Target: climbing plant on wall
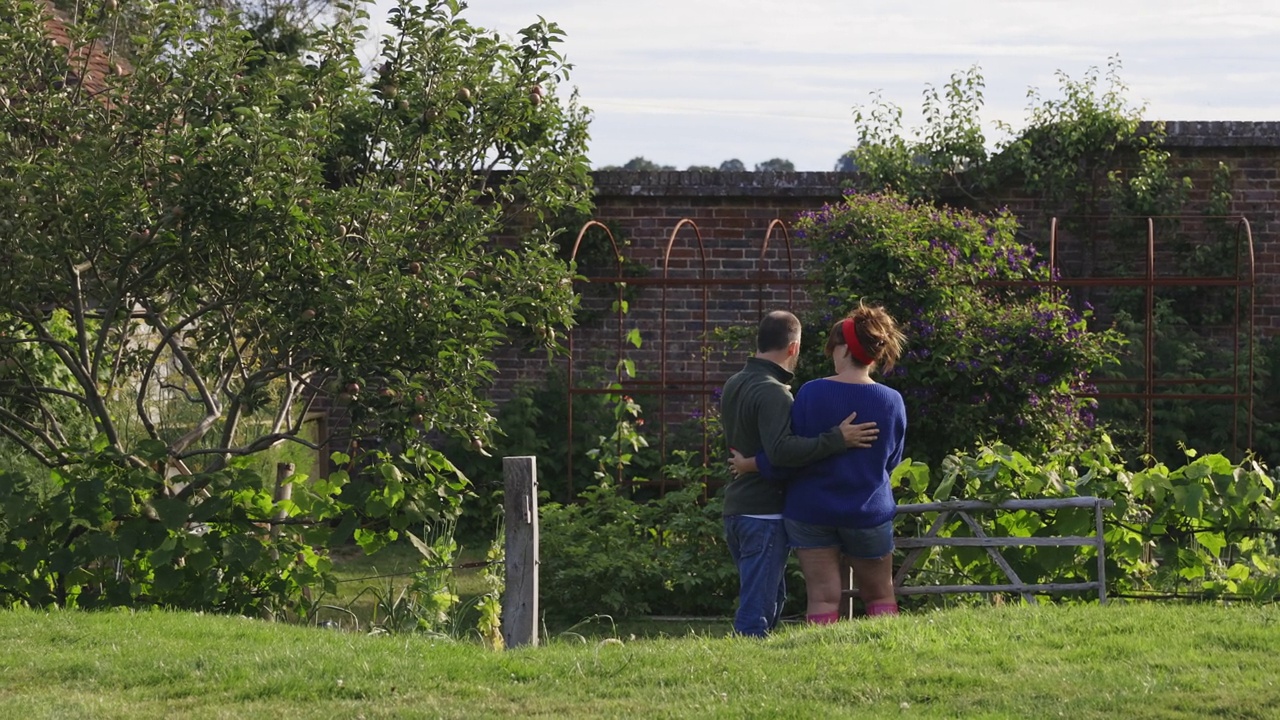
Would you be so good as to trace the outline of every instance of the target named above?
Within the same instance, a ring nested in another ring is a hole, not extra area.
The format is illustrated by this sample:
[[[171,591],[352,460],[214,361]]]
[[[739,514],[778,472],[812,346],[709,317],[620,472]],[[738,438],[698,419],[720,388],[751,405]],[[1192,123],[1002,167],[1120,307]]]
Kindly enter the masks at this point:
[[[985,135],[981,118],[986,82],[977,66],[954,74],[941,89],[930,87],[924,93],[921,127],[905,131],[902,109],[878,98],[858,110],[859,143],[849,154],[860,171],[856,189],[869,193],[887,188],[912,200],[968,207],[985,213],[1000,206],[1009,195],[1031,200],[1041,216],[1021,218],[1017,233],[1024,244],[1047,237],[1046,216],[1058,217],[1061,236],[1072,238],[1078,251],[1067,273],[1077,278],[1132,274],[1131,265],[1145,261],[1148,216],[1154,218],[1161,249],[1174,251],[1168,274],[1235,276],[1242,271],[1235,263],[1237,237],[1228,225],[1210,218],[1194,236],[1186,233],[1182,215],[1219,216],[1230,207],[1232,169],[1224,164],[1212,169],[1204,203],[1192,209],[1193,182],[1170,161],[1162,123],[1142,121],[1143,105],[1131,103],[1118,58],[1111,58],[1104,71],[1092,67],[1077,80],[1059,71],[1056,95],[1031,89],[1024,126],[995,123],[1003,138],[993,142]],[[1220,330],[1236,298],[1222,293],[1185,288],[1159,290],[1155,316],[1157,340],[1152,371],[1156,378],[1225,378],[1228,382],[1199,386],[1205,393],[1228,392],[1232,373],[1246,372],[1233,353],[1231,331]],[[1184,460],[1178,442],[1201,443],[1204,451],[1227,451],[1235,438],[1226,430],[1248,420],[1230,402],[1156,401],[1152,450],[1170,463]],[[1145,372],[1145,288],[1079,288],[1067,301],[1078,313],[1093,312],[1090,328],[1115,328],[1131,340],[1118,365],[1100,369],[1096,379],[1141,378]],[[1141,402],[1107,399],[1098,409],[1099,418],[1114,427],[1118,444],[1129,452],[1145,450],[1144,408]],[[1268,415],[1266,403],[1259,403],[1259,415]],[[1035,235],[1027,232],[1027,224],[1038,225]]]

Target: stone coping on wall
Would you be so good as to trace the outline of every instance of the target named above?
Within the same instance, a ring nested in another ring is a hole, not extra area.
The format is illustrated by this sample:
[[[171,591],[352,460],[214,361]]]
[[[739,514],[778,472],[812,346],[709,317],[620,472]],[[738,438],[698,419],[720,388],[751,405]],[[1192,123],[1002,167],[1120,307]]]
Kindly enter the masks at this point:
[[[594,171],[592,175],[597,197],[749,197],[830,199],[840,197],[844,188],[855,178],[856,174],[835,172],[728,172],[706,171],[610,171]],[[1280,148],[1280,121],[1170,121],[1165,123],[1165,146],[1171,148]]]
[[[833,172],[728,172],[706,171],[595,171],[592,175],[596,196],[617,197],[758,197],[781,198],[839,198],[845,185],[856,177],[852,174]]]
[[[1170,121],[1165,123],[1166,138],[1163,144],[1167,147],[1207,148],[1255,147],[1280,148],[1280,121]]]

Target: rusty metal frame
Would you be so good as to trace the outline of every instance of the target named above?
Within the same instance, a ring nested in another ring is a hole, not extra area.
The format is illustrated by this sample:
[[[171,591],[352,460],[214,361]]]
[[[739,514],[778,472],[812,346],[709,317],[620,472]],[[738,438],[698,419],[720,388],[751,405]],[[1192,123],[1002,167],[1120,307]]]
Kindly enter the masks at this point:
[[[618,286],[616,320],[617,324],[615,382],[621,390],[602,388],[579,388],[574,385],[574,333],[572,328],[568,331],[567,386],[568,419],[566,428],[567,450],[568,495],[573,498],[573,404],[575,396],[587,394],[615,394],[628,391],[659,397],[658,433],[661,464],[667,461],[667,400],[669,395],[697,393],[701,398],[701,410],[705,418],[713,391],[708,375],[708,358],[705,352],[700,355],[700,378],[683,380],[669,378],[667,344],[668,289],[675,287],[691,287],[701,290],[701,326],[705,334],[709,326],[708,317],[710,287],[755,286],[758,317],[765,313],[765,290],[771,285],[786,284],[788,305],[795,305],[795,285],[807,282],[797,277],[788,225],[781,219],[772,219],[766,229],[760,248],[755,272],[740,278],[709,278],[706,249],[701,230],[696,221],[686,217],[678,220],[668,236],[662,259],[661,277],[627,277],[623,275],[623,256],[611,231],[601,222],[592,219],[581,227],[570,257],[575,260],[586,231],[597,226],[607,233],[615,253],[616,269],[614,276],[579,277],[577,281],[591,284],[612,283]],[[620,370],[624,359],[625,335],[623,330],[622,289],[624,285],[649,286],[656,285],[660,287],[659,328],[660,359],[657,379],[625,379]],[[697,276],[689,278],[671,278],[670,261],[678,237],[685,228],[692,230],[699,261]],[[764,261],[771,242],[777,234],[781,236],[786,259],[786,276],[764,272]],[[702,453],[704,466],[710,462],[710,441],[705,426],[702,433]],[[658,478],[659,492],[667,491],[667,478]]]
[[[623,304],[622,266],[623,258],[614,235],[608,226],[596,220],[589,220],[581,227],[570,254],[570,263],[574,262],[587,231],[594,227],[602,229],[606,234],[611,244],[615,261],[617,294],[615,301],[618,328],[615,346],[618,355],[615,365],[616,382],[621,382],[621,369],[623,341],[624,336],[622,332]],[[576,393],[573,375],[574,332],[571,327],[567,334],[566,342],[568,357],[566,365],[567,405],[567,428],[566,437],[567,445],[566,458],[567,490],[569,498],[575,498],[573,483],[573,439],[574,413],[573,400]]]
[[[1130,286],[1146,288],[1143,378],[1090,379],[1096,386],[1141,384],[1142,392],[1096,391],[1082,395],[1102,399],[1132,399],[1144,402],[1144,428],[1148,455],[1153,449],[1154,431],[1153,408],[1156,400],[1231,400],[1233,404],[1232,440],[1239,448],[1239,403],[1247,403],[1246,448],[1253,445],[1253,413],[1254,335],[1256,272],[1251,226],[1244,216],[1171,215],[1154,217],[1133,217],[1146,223],[1145,273],[1141,276],[1061,278],[1058,273],[1060,217],[1051,218],[1049,244],[1049,281],[986,281],[982,284],[1015,286],[1082,287]],[[580,277],[574,282],[611,283],[617,285],[615,383],[619,389],[579,388],[574,385],[574,333],[571,327],[567,340],[568,421],[566,430],[569,497],[573,497],[573,398],[582,394],[615,394],[628,391],[660,397],[659,440],[661,463],[666,463],[667,419],[667,397],[672,394],[700,393],[704,418],[714,389],[709,386],[706,352],[702,354],[700,378],[680,381],[669,377],[666,348],[668,288],[689,287],[701,289],[701,326],[707,330],[710,287],[755,286],[758,317],[765,313],[765,291],[769,286],[786,285],[788,306],[795,306],[795,286],[813,283],[797,276],[788,224],[775,218],[767,226],[756,261],[756,270],[745,277],[709,278],[705,243],[696,221],[681,217],[667,237],[660,277],[624,277],[623,257],[611,229],[595,219],[583,224],[570,257],[575,260],[586,232],[594,226],[604,230],[612,244],[616,265],[615,276]],[[1155,291],[1161,287],[1232,287],[1236,289],[1233,326],[1233,365],[1231,378],[1156,378],[1154,365]],[[1155,221],[1162,220],[1194,219],[1202,221],[1219,220],[1236,223],[1236,271],[1234,276],[1162,277],[1156,274],[1156,242]],[[661,287],[659,314],[660,363],[657,380],[625,379],[622,374],[625,347],[623,289],[627,285]],[[679,233],[687,227],[693,231],[700,263],[696,278],[671,278],[670,259]],[[765,272],[765,260],[771,241],[780,234],[786,259],[785,275]],[[1232,393],[1158,392],[1159,388],[1185,386],[1231,384]],[[704,427],[702,446],[704,464],[710,460],[709,440]],[[1242,317],[1247,322],[1246,347],[1241,349]],[[1241,362],[1247,363],[1246,388],[1241,388]],[[666,478],[659,479],[660,491],[666,491]],[[1247,292],[1247,309],[1242,307]]]
[[[1049,261],[1050,278],[1046,285],[1051,287],[1128,286],[1143,287],[1146,292],[1145,305],[1142,392],[1113,392],[1099,391],[1083,395],[1087,397],[1141,400],[1144,404],[1145,452],[1150,457],[1154,449],[1154,404],[1156,400],[1232,400],[1232,441],[1235,449],[1240,450],[1239,418],[1241,401],[1246,402],[1247,424],[1245,448],[1253,447],[1254,401],[1252,389],[1254,374],[1254,322],[1256,315],[1256,269],[1251,225],[1244,215],[1205,215],[1173,214],[1152,217],[1128,216],[1130,220],[1145,220],[1146,228],[1145,272],[1143,277],[1112,277],[1060,278],[1058,270],[1059,217],[1052,218],[1050,226]],[[1233,348],[1231,378],[1156,378],[1154,363],[1155,328],[1155,290],[1162,287],[1234,287]],[[1161,277],[1156,274],[1156,237],[1155,224],[1156,220],[1187,220],[1236,222],[1235,272],[1233,276],[1201,276]],[[1247,362],[1246,388],[1242,390],[1240,380],[1242,295],[1248,291],[1247,324]],[[1157,387],[1168,387],[1231,384],[1232,393],[1158,392]],[[1131,385],[1140,382],[1135,378],[1090,379],[1096,385]],[[1075,219],[1094,221],[1103,216],[1076,216]],[[1242,260],[1246,262],[1247,277],[1241,277]]]
[[[803,279],[796,281],[791,239],[786,223],[779,219],[773,219],[766,230],[757,261],[757,306],[758,316],[762,319],[765,313],[764,302],[764,289],[767,281],[763,270],[765,257],[775,230],[779,230],[782,236],[787,263],[787,270],[788,306],[793,308],[795,303],[794,292],[796,284],[806,284]]]
[[[661,463],[665,464],[667,456],[666,452],[668,405],[667,401],[669,385],[668,380],[667,306],[668,290],[671,285],[669,269],[671,253],[680,230],[687,226],[692,229],[696,240],[700,263],[698,279],[707,280],[707,258],[701,231],[696,222],[688,218],[682,218],[671,231],[664,253],[661,292],[660,353],[659,387],[665,391],[660,394],[659,443]],[[702,352],[700,365],[701,410],[705,418],[708,397],[707,382],[707,355]],[[701,296],[701,326],[706,333],[709,285],[700,282]],[[702,449],[704,467],[708,461],[708,444],[704,428]],[[666,479],[664,475],[659,481],[659,492],[666,492]]]

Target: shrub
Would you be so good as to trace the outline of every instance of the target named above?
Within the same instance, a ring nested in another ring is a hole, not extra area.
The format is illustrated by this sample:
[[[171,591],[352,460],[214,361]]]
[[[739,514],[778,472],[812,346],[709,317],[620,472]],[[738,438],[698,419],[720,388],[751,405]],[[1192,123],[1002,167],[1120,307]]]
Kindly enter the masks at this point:
[[[644,503],[636,503],[607,482],[584,490],[577,505],[553,503],[541,508],[541,587],[543,607],[549,616],[571,621],[598,614],[632,615],[654,613],[722,616],[731,613],[737,594],[737,572],[722,538],[722,500],[717,496],[703,503],[703,485],[692,484]]]
[[[1092,66],[1077,80],[1058,71],[1056,94],[1029,89],[1026,115],[1022,127],[996,122],[1006,138],[989,151],[982,129],[985,82],[977,66],[953,74],[941,87],[927,86],[923,95],[922,126],[908,132],[902,125],[902,109],[878,97],[854,111],[859,125],[858,143],[845,157],[858,169],[857,188],[872,191],[889,188],[913,199],[959,202],[982,211],[1013,195],[1033,203],[1042,217],[1056,216],[1063,238],[1077,238],[1066,275],[1096,278],[1131,275],[1134,262],[1145,256],[1147,218],[1154,218],[1161,277],[1243,277],[1237,227],[1221,217],[1233,215],[1233,167],[1223,162],[1210,169],[1194,161],[1183,168],[1164,147],[1165,124],[1143,121],[1145,107],[1129,102],[1119,57],[1111,57],[1103,70]],[[1265,347],[1257,376],[1248,378],[1244,359],[1234,356],[1227,328],[1242,300],[1235,289],[1205,284],[1158,289],[1153,372],[1155,379],[1204,380],[1226,377],[1226,382],[1199,384],[1194,393],[1227,396],[1252,388],[1256,427],[1251,449],[1266,458],[1277,452],[1269,429],[1279,406],[1270,388]],[[1153,401],[1151,437],[1147,436],[1143,401],[1108,396],[1098,409],[1124,454],[1133,461],[1146,451],[1164,463],[1183,463],[1180,441],[1207,452],[1225,451],[1238,460],[1248,443],[1243,428],[1248,415],[1243,405],[1230,400],[1161,398]],[[1122,353],[1122,365],[1096,376],[1101,381],[1129,380],[1127,392],[1139,390],[1145,374],[1145,287],[1076,287],[1076,308],[1092,301],[1099,311],[1091,323],[1112,322],[1131,340]],[[1210,172],[1203,207],[1191,208],[1193,181],[1182,173],[1197,167]],[[1235,329],[1243,347],[1249,331],[1240,323]],[[1184,222],[1194,212],[1204,212],[1204,221]]]
[[[0,27],[0,100],[0,435],[50,471],[52,489],[0,480],[0,605],[160,605],[243,613],[308,611],[305,590],[318,589],[327,570],[312,550],[354,539],[370,553],[410,527],[452,515],[466,483],[426,439],[457,435],[481,446],[492,422],[486,392],[497,369],[489,355],[512,336],[528,332],[552,352],[575,307],[571,265],[558,257],[550,218],[590,205],[585,112],[567,88],[568,68],[555,48],[564,33],[541,19],[508,42],[465,20],[458,1],[405,2],[389,10],[387,36],[371,37],[364,9],[343,4],[298,54],[260,43],[237,15],[193,1],[129,3],[131,69],[96,76],[106,88],[93,93],[67,73],[85,58],[49,38],[45,3],[7,3]],[[295,497],[273,505],[271,476],[252,472],[286,443],[317,460],[337,447],[347,451],[327,479],[294,475]],[[109,47],[121,16],[115,2],[86,6],[65,29],[80,49]],[[323,395],[347,410],[349,436],[323,438],[306,428]],[[375,44],[378,72],[364,71],[370,42]]]
[[[977,442],[1001,440],[1020,449],[1049,449],[1079,442],[1091,434],[1095,402],[1083,397],[1088,373],[1113,360],[1122,340],[1116,332],[1092,332],[1085,326],[1089,312],[1076,313],[1060,289],[1031,284],[1049,281],[1048,271],[1033,249],[1015,240],[1016,220],[1005,211],[987,215],[908,201],[897,195],[848,193],[842,202],[803,215],[797,226],[816,259],[811,274],[822,285],[815,308],[804,315],[808,333],[823,339],[832,323],[861,300],[884,305],[904,326],[909,348],[904,358],[883,380],[905,396],[910,426],[907,455],[936,462],[953,450],[972,448]],[[807,343],[805,372],[818,374],[827,369],[819,341]]]

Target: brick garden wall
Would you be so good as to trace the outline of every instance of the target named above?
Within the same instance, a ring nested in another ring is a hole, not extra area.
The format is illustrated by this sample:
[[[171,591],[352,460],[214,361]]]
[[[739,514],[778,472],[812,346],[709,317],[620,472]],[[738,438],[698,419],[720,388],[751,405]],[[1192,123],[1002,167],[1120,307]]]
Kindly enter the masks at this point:
[[[612,228],[628,261],[647,273],[647,279],[633,284],[629,292],[630,310],[623,329],[639,328],[644,343],[640,349],[626,347],[624,355],[636,363],[640,381],[656,381],[662,358],[666,356],[670,412],[678,414],[695,405],[698,395],[718,386],[740,366],[743,352],[713,353],[703,376],[703,339],[717,328],[754,327],[762,308],[801,307],[805,301],[804,285],[795,286],[795,303],[788,303],[788,279],[801,280],[808,256],[803,245],[792,238],[790,267],[782,236],[775,234],[763,259],[759,255],[771,220],[779,218],[791,225],[799,212],[838,200],[849,175],[828,173],[595,172],[597,219]],[[1174,122],[1167,125],[1167,143],[1176,172],[1191,176],[1196,186],[1188,211],[1202,212],[1213,168],[1221,161],[1232,167],[1233,193],[1232,213],[1243,215],[1251,225],[1257,275],[1256,330],[1267,337],[1280,333],[1280,122]],[[575,333],[575,373],[590,366],[612,367],[616,356],[617,323],[607,307],[608,292],[597,286],[585,296],[582,324]],[[1047,246],[1050,215],[1031,199],[1010,195],[1007,204],[1024,224],[1024,236],[1036,245]],[[505,397],[515,379],[542,377],[546,356],[511,353],[499,360],[502,376],[495,397]],[[660,285],[651,284],[663,276],[663,258],[668,243],[673,242],[668,269],[666,342],[660,342],[663,301]],[[684,227],[671,241],[671,234],[682,217],[692,219],[701,235],[701,251],[693,227]],[[613,267],[593,267],[588,275],[616,275]],[[701,280],[709,284],[704,325]],[[1070,237],[1064,237],[1060,252],[1071,253]],[[768,280],[759,286],[745,283],[761,276]],[[723,349],[725,344],[710,342],[712,348]]]
[[[1256,309],[1255,326],[1261,334],[1271,338],[1280,334],[1280,122],[1170,122],[1168,146],[1180,168],[1193,179],[1199,192],[1209,185],[1209,172],[1220,161],[1232,168],[1232,213],[1242,215],[1251,225],[1256,276]]]
[[[596,172],[593,177],[596,190],[594,219],[610,227],[627,263],[623,275],[640,274],[624,291],[630,309],[622,321],[623,332],[639,329],[642,343],[638,349],[627,344],[620,356],[634,361],[637,373],[634,395],[656,387],[664,357],[667,365],[669,415],[681,415],[700,405],[700,397],[721,385],[742,363],[742,352],[711,352],[704,365],[704,346],[726,349],[726,344],[709,339],[717,329],[754,327],[763,310],[798,306],[805,301],[803,270],[809,258],[802,245],[775,228],[761,257],[772,220],[782,219],[789,228],[799,213],[840,198],[842,185],[851,176],[835,173]],[[591,367],[613,369],[618,358],[618,317],[610,308],[616,296],[615,285],[593,282],[581,286],[584,311],[574,335],[575,373]],[[512,352],[498,361],[503,375],[494,397],[503,398],[517,379],[541,378],[546,367],[545,354]],[[578,257],[586,259],[585,276],[597,278],[619,277],[618,267],[608,260],[608,237],[596,230],[585,237]],[[643,403],[649,416],[660,409],[652,395]],[[660,318],[666,317],[665,343]],[[685,218],[692,220],[671,236]]]

